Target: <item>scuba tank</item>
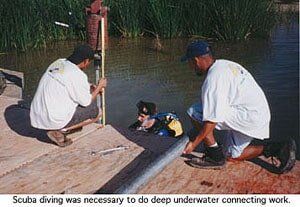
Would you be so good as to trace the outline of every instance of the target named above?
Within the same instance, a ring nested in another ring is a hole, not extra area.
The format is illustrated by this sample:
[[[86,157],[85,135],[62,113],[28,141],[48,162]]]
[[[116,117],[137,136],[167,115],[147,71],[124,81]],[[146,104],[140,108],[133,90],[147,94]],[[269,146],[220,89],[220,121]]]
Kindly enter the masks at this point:
[[[160,136],[176,137],[180,137],[183,133],[183,130],[181,122],[179,120],[178,116],[174,113],[158,113],[151,116],[144,122],[142,122],[138,121],[129,126],[129,129],[132,130],[142,131],[156,134]],[[144,127],[146,121],[148,123],[152,122],[152,126],[150,127]]]
[[[167,136],[178,137],[183,134],[183,130],[182,125],[176,113],[158,113],[150,117],[150,119],[156,119],[156,124],[154,124],[154,128],[153,131],[157,134],[163,136]]]
[[[4,92],[4,88],[5,89],[7,85],[6,86],[6,81],[4,73],[0,70],[0,95]]]
[[[157,113],[157,108],[155,103],[149,102],[145,102],[141,100],[136,105],[138,109],[138,121],[129,126],[129,129],[134,130],[142,131],[156,134],[161,136],[178,137],[182,135],[183,134],[183,130],[182,125],[179,120],[179,118],[175,112],[165,113]]]

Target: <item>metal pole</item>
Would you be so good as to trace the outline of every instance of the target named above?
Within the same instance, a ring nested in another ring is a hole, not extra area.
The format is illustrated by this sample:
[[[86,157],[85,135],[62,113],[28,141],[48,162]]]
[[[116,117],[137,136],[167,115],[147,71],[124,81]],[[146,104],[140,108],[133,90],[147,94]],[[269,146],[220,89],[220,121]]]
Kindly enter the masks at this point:
[[[100,74],[100,69],[101,57],[99,53],[97,52],[95,52],[94,59],[94,64],[96,76],[96,84],[100,83],[99,82]],[[99,95],[98,94],[96,98],[97,102],[97,105],[100,110],[101,108],[101,99]],[[100,123],[100,120],[98,120],[98,123]]]
[[[101,66],[102,70],[102,78],[105,78],[105,19],[103,15],[101,17],[101,49],[101,53],[102,59],[101,57],[102,62]],[[106,123],[106,114],[105,97],[105,89],[103,89],[102,94],[102,121],[103,127]]]
[[[189,140],[188,136],[185,135],[174,144],[165,152],[152,162],[151,161],[150,165],[143,170],[135,177],[131,179],[120,187],[113,193],[120,194],[132,194],[137,193],[139,189],[145,185],[153,178],[158,174],[169,164],[175,159],[181,155],[184,148],[186,144]]]

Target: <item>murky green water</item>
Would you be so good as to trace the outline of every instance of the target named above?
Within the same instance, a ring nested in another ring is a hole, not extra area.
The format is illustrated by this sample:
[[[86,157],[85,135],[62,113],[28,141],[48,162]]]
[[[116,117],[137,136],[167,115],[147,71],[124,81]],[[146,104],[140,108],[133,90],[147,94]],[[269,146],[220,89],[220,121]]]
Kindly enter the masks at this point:
[[[173,110],[177,112],[183,121],[185,130],[191,127],[185,112],[191,104],[199,99],[200,89],[203,78],[196,77],[193,71],[189,70],[186,64],[179,61],[180,56],[184,53],[188,40],[184,39],[162,40],[163,49],[160,53],[153,50],[153,39],[141,39],[131,40],[111,38],[109,48],[106,55],[106,75],[109,81],[106,93],[107,122],[116,126],[126,127],[135,120],[136,112],[135,104],[140,100],[152,101],[158,105],[159,111],[168,111]],[[250,71],[264,90],[270,105],[272,115],[271,130],[271,137],[276,140],[294,137],[297,141],[299,146],[299,40],[299,23],[294,23],[288,26],[278,26],[274,31],[271,39],[267,41],[250,41],[242,43],[217,43],[212,44],[216,57],[232,60],[241,64]],[[56,44],[45,50],[35,50],[20,54],[14,54],[0,55],[0,67],[17,70],[25,72],[25,92],[28,100],[32,97],[42,74],[49,64],[57,58],[68,56],[76,42],[64,42]],[[95,79],[93,66],[87,72],[91,81]]]

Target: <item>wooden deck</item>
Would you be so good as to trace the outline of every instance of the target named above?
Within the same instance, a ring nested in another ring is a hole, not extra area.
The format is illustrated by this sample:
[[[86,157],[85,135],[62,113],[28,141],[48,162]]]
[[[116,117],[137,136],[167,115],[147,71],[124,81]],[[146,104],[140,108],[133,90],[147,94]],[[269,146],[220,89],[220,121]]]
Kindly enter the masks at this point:
[[[123,182],[133,176],[176,141],[176,139],[170,138],[162,139],[159,137],[143,133],[132,132],[108,125],[101,129],[97,123],[84,127],[82,131],[68,136],[73,140],[73,144],[67,147],[63,148],[58,147],[48,139],[45,131],[32,128],[30,122],[28,105],[21,100],[23,88],[23,75],[22,73],[1,69],[4,73],[8,82],[7,87],[0,98],[0,193],[96,193],[111,193],[120,186]],[[101,151],[117,147],[124,145],[125,149],[102,155]]]
[[[2,130],[0,132],[0,193],[93,193],[97,192],[102,193],[111,193],[121,185],[125,181],[135,174],[176,141],[175,139],[169,138],[163,140],[159,137],[153,136],[147,136],[143,133],[135,133],[125,130],[118,129],[108,125],[103,128],[99,128],[99,125],[95,124],[90,125],[79,132],[70,136],[75,143],[65,148],[61,148],[53,144],[47,137],[45,131],[35,129],[30,126],[29,114],[29,110],[21,107],[17,103],[21,100],[4,96],[0,96],[0,112],[2,115],[0,121],[0,126]],[[101,155],[101,151],[117,147],[124,146],[128,148],[118,151],[105,155]]]
[[[300,162],[296,161],[295,167],[289,172],[285,174],[278,174],[272,173],[270,166],[258,161],[252,162],[248,161],[240,162],[228,162],[224,169],[220,170],[212,170],[200,169],[191,167],[184,162],[185,158],[180,157],[175,160],[162,171],[157,177],[152,180],[143,188],[137,193],[142,194],[151,194],[155,193],[164,194],[242,194],[300,194]]]
[[[10,90],[0,97],[0,194],[20,193],[24,194],[43,193],[112,193],[126,181],[137,174],[154,159],[169,148],[177,140],[173,138],[165,138],[138,132],[132,132],[109,125],[101,128],[96,124],[89,125],[80,132],[70,135],[74,143],[67,147],[61,148],[52,143],[47,137],[45,131],[35,129],[30,126],[29,111],[21,102],[22,88],[12,83]],[[184,163],[185,158],[181,157],[172,162],[168,167],[139,191],[138,193],[222,193],[277,193],[284,194],[289,193],[300,194],[300,164],[299,160],[291,172],[282,175],[274,174],[269,166],[258,160],[254,162],[239,162],[235,163],[229,162],[223,170],[202,170],[191,167]],[[123,146],[127,148],[108,154],[101,154],[101,151],[113,148]]]
[[[24,78],[23,73],[14,71],[8,70],[1,68],[0,69],[4,74],[7,81],[7,86],[2,96],[4,96],[16,98],[22,99],[22,93],[24,86],[24,81],[23,83]]]

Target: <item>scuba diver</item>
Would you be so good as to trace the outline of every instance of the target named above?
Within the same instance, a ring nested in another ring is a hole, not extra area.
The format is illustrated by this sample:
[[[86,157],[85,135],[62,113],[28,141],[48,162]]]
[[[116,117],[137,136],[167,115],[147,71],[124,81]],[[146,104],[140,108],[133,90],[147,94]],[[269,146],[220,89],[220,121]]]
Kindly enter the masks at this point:
[[[161,136],[176,137],[176,138],[180,137],[183,133],[182,125],[180,122],[178,117],[175,112],[159,113],[157,112],[157,108],[155,104],[150,102],[139,101],[136,105],[138,109],[138,113],[137,120],[136,122],[129,126],[129,129],[134,130],[147,132],[156,134]]]

